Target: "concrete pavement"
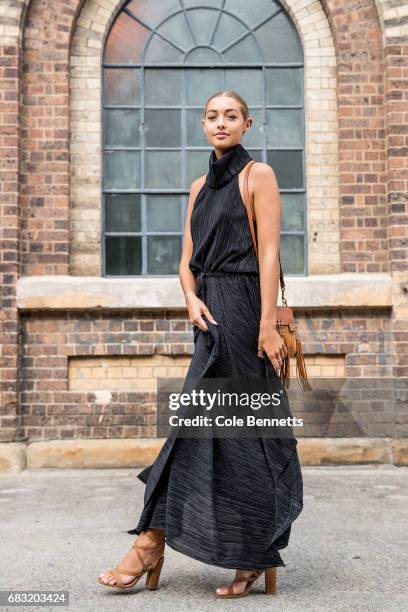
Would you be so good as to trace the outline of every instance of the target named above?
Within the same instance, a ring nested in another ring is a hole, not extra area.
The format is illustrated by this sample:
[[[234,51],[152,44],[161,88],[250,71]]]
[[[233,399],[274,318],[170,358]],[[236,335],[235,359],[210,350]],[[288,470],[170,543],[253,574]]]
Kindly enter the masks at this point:
[[[408,467],[370,466],[303,467],[305,503],[303,512],[293,525],[289,547],[281,552],[287,567],[278,569],[278,595],[266,597],[263,593],[262,576],[247,597],[222,601],[213,596],[214,588],[233,577],[234,572],[195,561],[167,547],[158,591],[150,592],[144,588],[144,576],[131,592],[121,592],[99,586],[95,578],[100,572],[117,564],[135,537],[125,531],[136,526],[143,501],[144,485],[135,477],[141,469],[67,470],[28,470],[15,474],[0,474],[1,529],[0,589],[70,590],[70,609],[76,612],[141,610],[149,612],[176,610],[201,611],[226,610],[275,610],[280,612],[391,611],[408,610],[407,550],[408,500]],[[13,610],[55,609],[55,607],[28,607],[6,608]]]

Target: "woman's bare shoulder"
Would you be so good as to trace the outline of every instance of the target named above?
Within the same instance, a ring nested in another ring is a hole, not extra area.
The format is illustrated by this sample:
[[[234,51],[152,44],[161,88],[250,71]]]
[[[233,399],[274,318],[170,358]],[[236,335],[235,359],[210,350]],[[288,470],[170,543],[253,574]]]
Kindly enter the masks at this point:
[[[251,172],[253,175],[258,176],[264,178],[272,177],[275,178],[275,173],[272,167],[272,166],[267,163],[257,161],[256,163],[252,165]]]
[[[278,191],[279,189],[277,179],[274,170],[269,164],[262,162],[256,162],[252,167],[249,176],[249,189],[251,194],[259,191],[261,192],[271,190]],[[251,172],[252,176],[252,182],[251,179]]]

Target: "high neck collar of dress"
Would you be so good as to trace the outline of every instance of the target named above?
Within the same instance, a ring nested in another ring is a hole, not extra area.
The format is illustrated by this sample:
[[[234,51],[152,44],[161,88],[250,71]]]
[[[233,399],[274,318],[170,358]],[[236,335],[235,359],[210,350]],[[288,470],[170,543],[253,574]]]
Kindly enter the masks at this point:
[[[211,152],[209,160],[209,171],[206,177],[206,184],[212,188],[217,189],[222,187],[226,184],[238,173],[243,169],[248,162],[252,159],[247,150],[239,143],[225,151],[221,157],[217,159],[214,150]]]

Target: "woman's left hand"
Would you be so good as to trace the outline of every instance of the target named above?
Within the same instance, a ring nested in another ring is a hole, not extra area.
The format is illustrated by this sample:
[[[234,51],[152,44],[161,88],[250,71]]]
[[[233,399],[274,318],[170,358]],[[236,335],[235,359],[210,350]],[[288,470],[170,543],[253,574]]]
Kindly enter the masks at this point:
[[[279,375],[283,361],[287,355],[287,348],[282,338],[276,329],[276,327],[270,324],[262,324],[261,322],[258,340],[258,357],[264,358],[264,353],[266,353],[270,360],[277,374]]]

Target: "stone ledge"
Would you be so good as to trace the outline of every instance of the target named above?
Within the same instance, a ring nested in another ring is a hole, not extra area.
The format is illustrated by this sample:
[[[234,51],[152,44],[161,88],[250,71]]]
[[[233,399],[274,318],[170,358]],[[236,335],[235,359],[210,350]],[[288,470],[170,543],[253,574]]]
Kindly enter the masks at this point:
[[[147,466],[153,463],[158,454],[163,443],[162,439],[77,439],[73,440],[54,440],[29,443],[27,447],[27,468],[33,469],[42,468],[86,468],[141,467]]]
[[[393,463],[398,466],[408,466],[408,439],[396,439],[392,441],[392,445]]]
[[[104,309],[108,310],[123,309],[162,309],[183,310],[187,309],[179,277],[109,278],[91,276],[45,275],[20,277],[17,282],[17,305],[20,310],[52,310],[56,309],[73,310]],[[393,282],[391,275],[384,273],[341,273],[326,275],[313,275],[302,277],[285,277],[286,295],[289,304],[294,308],[312,308],[326,310],[332,308],[380,308],[392,306]]]
[[[55,468],[61,469],[70,468],[107,468],[144,467],[153,463],[165,441],[164,438],[144,438],[142,439],[84,439],[54,440],[25,443],[0,443],[0,471],[5,472],[20,471],[24,469]],[[398,466],[408,466],[408,438],[401,439],[381,438],[298,438],[298,448],[301,465],[351,465],[374,464],[392,464]]]
[[[391,444],[392,440],[389,438],[298,438],[298,446],[299,458],[302,465],[346,465],[351,464],[388,463],[392,463],[392,453]]]
[[[19,472],[25,469],[26,465],[26,443],[22,442],[5,442],[0,444],[0,472]]]

